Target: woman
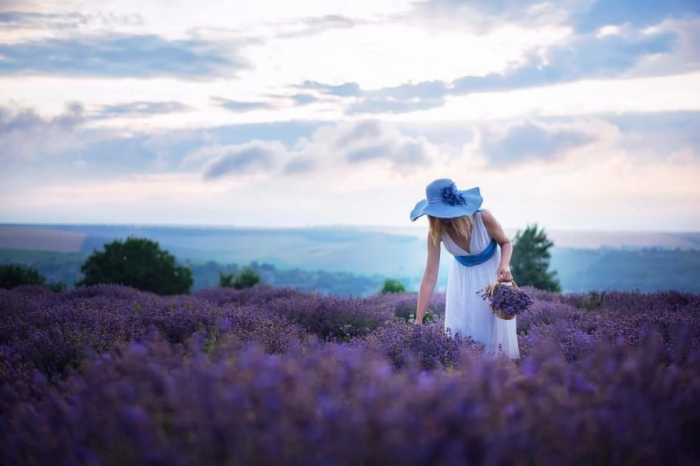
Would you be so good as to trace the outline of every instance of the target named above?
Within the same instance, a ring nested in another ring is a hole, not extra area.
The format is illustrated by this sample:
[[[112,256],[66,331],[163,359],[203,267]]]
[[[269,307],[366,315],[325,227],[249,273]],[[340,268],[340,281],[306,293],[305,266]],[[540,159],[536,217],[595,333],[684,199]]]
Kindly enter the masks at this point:
[[[444,243],[446,250],[455,257],[450,266],[446,291],[445,330],[450,329],[454,335],[459,333],[463,337],[471,336],[474,341],[484,344],[484,353],[493,355],[501,353],[512,359],[519,359],[519,351],[516,332],[516,318],[504,320],[497,317],[489,310],[488,303],[476,294],[495,280],[504,282],[513,280],[509,266],[513,246],[496,219],[489,211],[480,209],[483,200],[477,187],[462,191],[458,190],[451,179],[437,179],[426,187],[426,198],[418,203],[411,213],[412,222],[423,215],[428,215],[430,229],[427,238],[427,259],[425,271],[420,286],[415,324],[421,325],[427,307],[433,293],[438,274],[440,255],[440,243]]]

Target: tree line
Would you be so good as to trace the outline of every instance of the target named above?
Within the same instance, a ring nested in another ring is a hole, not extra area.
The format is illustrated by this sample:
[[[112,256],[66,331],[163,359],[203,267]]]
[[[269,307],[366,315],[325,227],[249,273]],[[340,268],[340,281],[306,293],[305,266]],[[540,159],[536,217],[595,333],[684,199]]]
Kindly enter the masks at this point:
[[[149,239],[130,236],[125,241],[117,240],[104,246],[104,251],[94,251],[80,268],[83,278],[74,284],[79,287],[99,284],[116,283],[161,295],[189,294],[193,283],[192,270],[188,267],[177,264],[174,256],[167,251],[160,248],[158,243]],[[55,291],[61,291],[68,288],[64,282],[45,284],[46,279],[36,269],[15,264],[0,265],[0,288],[11,288],[24,284],[45,286]],[[260,275],[250,268],[246,268],[239,274],[220,272],[219,286],[240,289],[254,286],[262,281]]]

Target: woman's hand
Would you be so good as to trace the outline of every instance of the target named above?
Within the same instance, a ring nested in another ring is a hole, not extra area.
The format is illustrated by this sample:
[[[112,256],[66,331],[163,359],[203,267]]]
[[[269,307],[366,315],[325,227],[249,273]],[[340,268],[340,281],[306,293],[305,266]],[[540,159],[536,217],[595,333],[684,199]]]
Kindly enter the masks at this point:
[[[414,321],[414,325],[423,325],[423,324],[422,320],[416,319]]]
[[[497,270],[497,280],[500,282],[505,282],[512,281],[513,278],[509,267],[501,265]]]

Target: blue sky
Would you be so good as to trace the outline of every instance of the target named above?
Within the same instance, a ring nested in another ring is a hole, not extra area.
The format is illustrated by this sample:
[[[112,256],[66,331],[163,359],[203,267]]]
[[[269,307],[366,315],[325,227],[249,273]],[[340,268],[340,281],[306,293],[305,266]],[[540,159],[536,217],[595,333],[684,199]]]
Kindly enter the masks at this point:
[[[410,209],[424,196],[425,185],[436,178],[451,177],[461,190],[479,185],[488,207],[506,228],[522,228],[532,221],[556,230],[700,230],[700,3],[696,1],[604,0],[522,1],[396,0],[202,1],[162,0],[0,0],[0,222],[185,224],[247,226],[365,225],[408,226]]]

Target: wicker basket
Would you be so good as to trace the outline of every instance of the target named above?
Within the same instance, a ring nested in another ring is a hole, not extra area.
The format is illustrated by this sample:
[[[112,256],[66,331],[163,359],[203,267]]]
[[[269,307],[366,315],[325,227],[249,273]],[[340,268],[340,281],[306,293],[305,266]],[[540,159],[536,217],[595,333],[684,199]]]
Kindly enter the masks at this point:
[[[509,320],[513,319],[516,315],[510,316],[504,313],[499,309],[492,309],[491,298],[495,290],[499,286],[511,286],[518,291],[519,288],[513,279],[509,282],[499,282],[497,281],[488,286],[488,301],[489,307],[494,314],[499,318],[505,320]]]

